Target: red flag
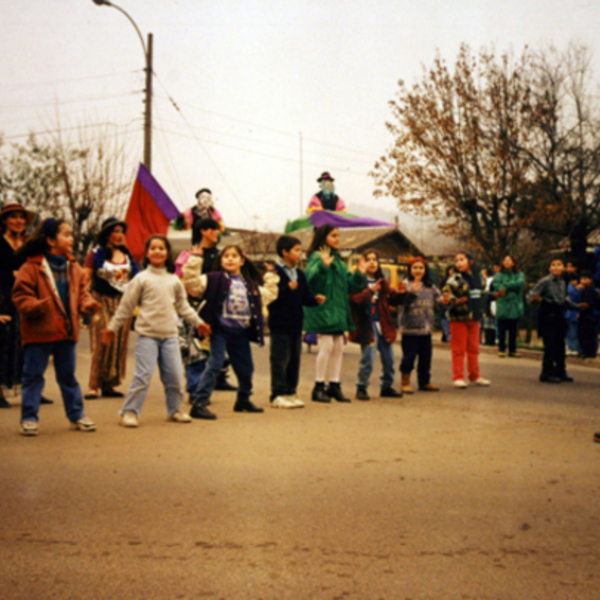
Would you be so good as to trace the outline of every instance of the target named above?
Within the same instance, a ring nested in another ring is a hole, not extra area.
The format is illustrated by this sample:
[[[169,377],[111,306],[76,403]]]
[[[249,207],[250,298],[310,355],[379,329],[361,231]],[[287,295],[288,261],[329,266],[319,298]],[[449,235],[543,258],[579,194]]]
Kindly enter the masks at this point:
[[[159,234],[166,235],[169,223],[179,215],[179,210],[144,165],[140,164],[126,216],[124,221],[128,224],[127,239],[128,248],[136,261],[140,262],[143,258],[145,241],[151,234]]]

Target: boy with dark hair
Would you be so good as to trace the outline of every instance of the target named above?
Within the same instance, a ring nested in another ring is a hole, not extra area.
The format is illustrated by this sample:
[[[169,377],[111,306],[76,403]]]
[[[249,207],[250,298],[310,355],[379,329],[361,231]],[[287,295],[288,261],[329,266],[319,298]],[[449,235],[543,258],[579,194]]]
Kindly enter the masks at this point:
[[[529,302],[541,302],[538,319],[538,335],[543,339],[544,349],[542,371],[540,377],[541,382],[552,383],[573,382],[572,378],[567,375],[565,361],[565,341],[567,330],[567,323],[565,317],[565,307],[579,309],[579,306],[569,299],[563,275],[565,268],[563,260],[558,257],[551,261],[549,270],[550,274],[539,280],[527,295]]]
[[[597,317],[596,313],[597,305],[597,294],[594,286],[592,273],[585,270],[581,272],[580,279],[581,290],[580,291],[580,309],[578,325],[578,331],[579,343],[581,350],[582,358],[595,358],[597,353]]]
[[[322,295],[312,296],[304,274],[298,267],[302,256],[301,242],[296,237],[285,235],[278,239],[276,247],[277,253],[280,258],[275,267],[276,272],[279,277],[279,291],[277,299],[268,306],[269,314],[268,323],[271,334],[270,362],[271,366],[271,407],[276,408],[301,408],[305,404],[296,396],[299,374],[302,345],[303,317],[303,306],[315,306],[324,302],[326,298]]]

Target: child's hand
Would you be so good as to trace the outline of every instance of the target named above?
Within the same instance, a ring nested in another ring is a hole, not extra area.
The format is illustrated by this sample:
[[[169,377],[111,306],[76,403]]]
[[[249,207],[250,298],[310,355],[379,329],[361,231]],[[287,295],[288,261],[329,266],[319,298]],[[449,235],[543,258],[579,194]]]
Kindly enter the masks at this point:
[[[116,335],[112,330],[108,329],[103,329],[101,333],[102,344],[104,345],[108,345],[112,343],[115,339]]]
[[[326,296],[322,295],[318,294],[320,295],[315,295],[315,299],[316,301],[319,305],[324,303],[326,300]]]
[[[536,296],[531,297],[529,301],[533,303],[534,302],[538,302],[542,301],[542,297],[538,295]]]
[[[463,297],[456,299],[455,304],[456,305],[460,305],[465,303],[469,300],[468,299],[467,297]]]
[[[357,266],[357,270],[363,275],[365,275],[367,271],[367,262],[365,258],[361,255],[358,260]]]
[[[209,338],[212,332],[211,326],[207,323],[202,323],[202,324],[198,326],[197,330],[200,337],[203,338]]]
[[[441,298],[440,301],[441,304],[446,305],[450,304],[451,300],[451,298],[450,294],[446,293],[444,293]]]
[[[267,272],[274,272],[275,270],[275,266],[273,263],[269,261],[265,261],[263,264],[266,271]]]
[[[0,315],[0,324],[5,324],[10,322],[11,320],[12,322],[12,317],[9,315]]]
[[[298,281],[290,281],[288,285],[289,285],[289,288],[293,291],[297,289],[298,287]]]
[[[331,253],[331,248],[326,245],[320,248],[320,253],[321,259],[325,267],[330,267],[334,260],[334,256]]]
[[[380,292],[382,287],[382,281],[384,280],[378,279],[371,287],[372,291],[376,293]]]
[[[202,248],[199,244],[194,246],[190,249],[190,254],[193,256],[203,256],[203,250]]]
[[[497,299],[502,297],[506,295],[506,289],[502,289],[500,290],[494,294],[494,297]]]

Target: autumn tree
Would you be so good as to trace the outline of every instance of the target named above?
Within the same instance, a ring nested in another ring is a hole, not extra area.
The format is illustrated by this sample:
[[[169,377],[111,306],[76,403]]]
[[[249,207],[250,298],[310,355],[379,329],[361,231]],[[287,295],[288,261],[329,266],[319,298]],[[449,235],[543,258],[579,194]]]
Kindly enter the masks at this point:
[[[533,133],[527,145],[515,141],[515,149],[531,166],[533,184],[522,207],[522,224],[535,234],[550,234],[569,239],[571,253],[581,265],[585,263],[588,235],[600,226],[600,113],[591,64],[591,54],[585,46],[572,43],[563,53],[550,46],[531,55],[531,102],[526,118],[526,126]]]
[[[65,218],[72,224],[75,241],[74,252],[79,259],[85,255],[106,217],[113,215],[120,218],[124,216],[133,179],[135,164],[129,158],[128,147],[108,130],[83,126],[78,129],[74,139],[58,133],[51,137],[42,139],[32,134],[24,144],[16,144],[4,149],[0,166],[0,192],[3,202],[17,201],[43,218],[54,216]]]
[[[430,69],[425,69],[421,80],[410,88],[400,81],[397,99],[390,103],[394,119],[386,125],[394,137],[394,144],[375,165],[372,172],[376,185],[376,195],[386,194],[397,198],[401,209],[437,216],[443,231],[461,238],[492,263],[508,252],[517,253],[523,243],[529,248],[556,245],[561,238],[570,237],[572,252],[581,258],[585,255],[586,236],[598,226],[600,159],[599,115],[591,85],[590,55],[584,47],[571,45],[563,54],[551,48],[536,52],[525,49],[519,58],[483,49],[475,57],[467,45],[463,45],[452,71],[439,55]],[[530,244],[531,239],[544,242]]]

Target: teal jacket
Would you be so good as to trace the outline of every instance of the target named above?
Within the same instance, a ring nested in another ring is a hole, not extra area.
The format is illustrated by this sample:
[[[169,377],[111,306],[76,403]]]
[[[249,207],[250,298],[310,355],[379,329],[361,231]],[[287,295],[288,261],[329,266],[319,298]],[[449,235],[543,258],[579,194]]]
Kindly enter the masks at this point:
[[[495,293],[501,290],[506,290],[506,295],[496,298],[496,319],[520,319],[524,314],[523,291],[525,280],[523,273],[515,273],[511,271],[501,271],[494,276],[491,290]]]
[[[364,289],[367,283],[366,277],[357,270],[352,274],[346,265],[341,259],[337,251],[331,250],[335,260],[328,268],[323,264],[319,252],[312,252],[309,258],[305,273],[310,289],[313,295],[323,294],[327,298],[323,304],[313,307],[304,307],[304,331],[312,333],[331,334],[340,332],[351,331],[355,329],[350,309],[349,294],[356,293]]]

